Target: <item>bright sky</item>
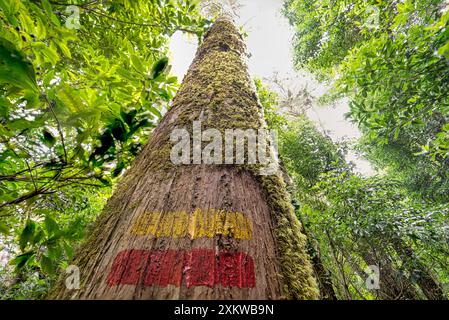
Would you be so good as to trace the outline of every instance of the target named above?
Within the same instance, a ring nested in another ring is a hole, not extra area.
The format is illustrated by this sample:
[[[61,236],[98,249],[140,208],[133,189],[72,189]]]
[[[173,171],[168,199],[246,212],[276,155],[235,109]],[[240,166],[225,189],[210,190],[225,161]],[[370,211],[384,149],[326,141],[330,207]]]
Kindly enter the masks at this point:
[[[250,56],[248,63],[250,75],[262,78],[270,78],[277,72],[279,78],[293,78],[296,86],[307,86],[316,96],[325,91],[325,86],[313,80],[310,76],[303,72],[299,73],[294,70],[293,63],[291,42],[294,32],[281,12],[283,0],[240,0],[241,6],[238,11],[237,26],[243,26],[248,35],[245,40]],[[347,101],[342,101],[334,107],[316,106],[308,112],[308,116],[322,129],[326,130],[335,141],[344,138],[350,139],[359,137],[360,133],[354,125],[343,118],[348,109]],[[196,40],[178,32],[172,37],[170,44],[172,72],[182,79],[194,57],[197,46]],[[349,152],[347,160],[354,162],[358,171],[366,175],[372,174],[373,170],[367,161],[357,156],[354,152]]]

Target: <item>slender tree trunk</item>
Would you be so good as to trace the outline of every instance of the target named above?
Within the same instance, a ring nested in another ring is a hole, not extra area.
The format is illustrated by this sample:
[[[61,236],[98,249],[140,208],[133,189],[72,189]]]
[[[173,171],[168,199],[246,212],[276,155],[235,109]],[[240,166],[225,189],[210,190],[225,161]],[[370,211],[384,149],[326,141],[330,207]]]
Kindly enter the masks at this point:
[[[405,263],[409,272],[415,276],[416,282],[419,286],[426,297],[431,300],[445,300],[446,298],[444,294],[440,284],[436,281],[434,277],[431,273],[415,254],[412,248],[405,244],[403,242],[400,238],[393,241],[393,245],[396,251],[400,256]]]
[[[379,267],[380,274],[379,275],[379,287],[378,294],[380,299],[385,300],[397,300],[402,299],[413,300],[419,298],[418,294],[413,285],[409,281],[409,280],[396,270],[390,261],[385,261],[385,259],[378,259],[373,252],[368,252],[363,255],[367,265],[374,265]]]
[[[169,158],[174,143],[169,138],[174,129],[184,128],[192,134],[192,121],[201,121],[202,129],[213,128],[223,133],[225,129],[259,129],[265,127],[260,105],[243,59],[245,48],[241,36],[229,20],[219,19],[207,33],[171,107],[154,132],[150,141],[122,180],[104,209],[85,244],[81,247],[72,263],[80,268],[81,286],[80,290],[68,290],[62,278],[52,291],[48,298],[109,299],[315,299],[318,293],[310,261],[306,251],[306,238],[300,231],[300,224],[295,215],[280,172],[270,175],[259,175],[259,165],[211,165],[207,164],[175,165]]]
[[[320,292],[320,300],[337,300],[337,298],[333,286],[330,274],[325,268],[321,260],[320,253],[318,249],[313,248],[312,262],[315,273],[316,278],[319,286]],[[312,244],[309,245],[312,246]]]
[[[361,267],[357,261],[355,261],[354,256],[350,256],[354,254],[352,252],[351,255],[347,252],[341,249],[341,253],[345,259],[347,263],[354,272],[356,274],[363,280],[367,280],[366,279],[368,275]],[[357,285],[353,285],[353,287],[357,292],[360,298],[366,300],[366,298],[362,292],[357,287]]]
[[[341,287],[343,288],[343,292],[346,300],[352,300],[352,295],[349,289],[348,283],[347,282],[344,268],[338,258],[338,252],[336,248],[333,240],[328,231],[324,231],[328,239],[330,246],[332,256],[337,269],[339,271],[341,279],[340,280]]]

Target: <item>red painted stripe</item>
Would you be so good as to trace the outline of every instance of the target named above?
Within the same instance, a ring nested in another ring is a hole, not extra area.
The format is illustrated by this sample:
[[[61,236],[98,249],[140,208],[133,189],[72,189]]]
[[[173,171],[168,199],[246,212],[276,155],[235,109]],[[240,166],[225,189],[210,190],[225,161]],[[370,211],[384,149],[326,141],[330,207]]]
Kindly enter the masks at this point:
[[[240,252],[240,253],[233,254],[225,252],[221,252],[220,255],[220,278],[221,276],[220,282],[222,286],[227,287],[232,287],[236,286],[241,288],[244,287],[253,287],[255,283],[254,268],[253,261],[248,259],[249,257],[245,254]]]
[[[186,261],[186,285],[188,288],[194,286],[206,286],[213,287],[216,282],[216,279],[219,268],[216,263],[215,252],[214,250],[206,249],[194,249],[185,253]]]
[[[118,283],[125,284],[135,284],[139,282],[141,271],[145,269],[150,253],[149,251],[137,250],[126,250],[119,253],[114,260],[111,271],[109,274],[107,281],[110,284]]]
[[[144,283],[145,286],[158,285],[165,286],[172,284],[177,286],[181,286],[182,277],[182,273],[184,261],[184,257],[182,253],[172,250],[166,251],[152,251],[150,255],[150,259],[146,261],[146,273]]]
[[[140,283],[146,286],[158,285],[161,286],[174,285],[180,287],[184,276],[185,284],[188,288],[194,286],[205,286],[212,287],[219,284],[226,287],[250,288],[255,286],[254,263],[252,258],[248,255],[242,252],[232,253],[224,251],[217,253],[213,250],[209,249],[194,249],[189,251],[179,250],[181,251],[171,250],[162,251],[152,250],[137,250],[136,249],[121,251],[115,258],[110,272],[107,279],[107,283],[111,286],[122,284],[129,284],[136,285]]]

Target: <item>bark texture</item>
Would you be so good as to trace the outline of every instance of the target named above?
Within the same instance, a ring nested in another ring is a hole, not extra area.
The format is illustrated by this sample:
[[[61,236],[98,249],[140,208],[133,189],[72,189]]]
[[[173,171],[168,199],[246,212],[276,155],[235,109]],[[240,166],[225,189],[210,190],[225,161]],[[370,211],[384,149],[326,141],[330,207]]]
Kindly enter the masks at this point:
[[[132,167],[125,175],[99,217],[88,239],[81,247],[72,263],[80,268],[81,290],[67,290],[62,278],[50,293],[49,298],[66,299],[268,299],[316,299],[318,292],[311,265],[306,250],[306,239],[300,230],[301,226],[295,215],[280,172],[267,176],[259,176],[258,165],[174,165],[170,160],[170,133],[176,128],[185,128],[191,133],[193,121],[201,120],[203,129],[214,128],[222,132],[226,129],[257,129],[265,127],[262,110],[244,60],[245,47],[241,36],[229,20],[220,18],[207,33],[172,105]]]

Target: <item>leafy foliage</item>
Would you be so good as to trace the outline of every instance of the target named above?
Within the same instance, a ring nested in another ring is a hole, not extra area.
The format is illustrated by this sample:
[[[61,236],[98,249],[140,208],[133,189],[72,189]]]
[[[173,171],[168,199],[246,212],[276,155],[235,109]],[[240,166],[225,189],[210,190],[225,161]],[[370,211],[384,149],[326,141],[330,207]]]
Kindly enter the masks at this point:
[[[447,161],[449,146],[448,123],[448,66],[449,30],[448,25],[449,11],[446,2],[437,0],[401,1],[329,1],[325,0],[303,1],[290,0],[285,2],[285,13],[296,28],[295,47],[295,58],[298,66],[306,67],[313,72],[324,77],[328,75],[339,77],[336,84],[339,93],[348,95],[351,99],[350,117],[357,122],[371,143],[382,146],[391,142],[406,150],[411,156],[428,155],[431,162],[436,162],[441,166],[441,171],[447,171]]]
[[[314,201],[305,200],[301,209],[313,234],[323,262],[328,268],[338,297],[353,298],[444,298],[440,284],[448,281],[447,258],[448,253],[447,238],[449,169],[448,101],[447,88],[448,84],[449,8],[446,1],[433,0],[377,1],[338,1],[316,0],[306,1],[286,0],[284,12],[296,29],[295,44],[295,61],[298,67],[304,67],[322,78],[335,82],[335,96],[348,96],[350,101],[349,117],[357,123],[363,135],[357,146],[379,170],[380,175],[369,178],[358,176],[343,166],[337,171],[323,172],[319,182],[306,192]],[[360,285],[362,267],[375,261],[383,267],[385,286],[373,294]]]
[[[210,22],[199,15],[196,1],[176,1],[170,0],[138,1],[120,0],[102,1],[0,0],[0,231],[6,235],[0,244],[9,248],[12,254],[19,253],[12,261],[19,273],[36,272],[40,275],[52,275],[73,253],[73,247],[83,238],[83,230],[99,212],[114,182],[130,164],[146,142],[158,120],[169,106],[169,102],[178,88],[177,78],[170,75],[170,62],[167,57],[167,44],[170,36],[177,31],[187,32],[200,38]]]

